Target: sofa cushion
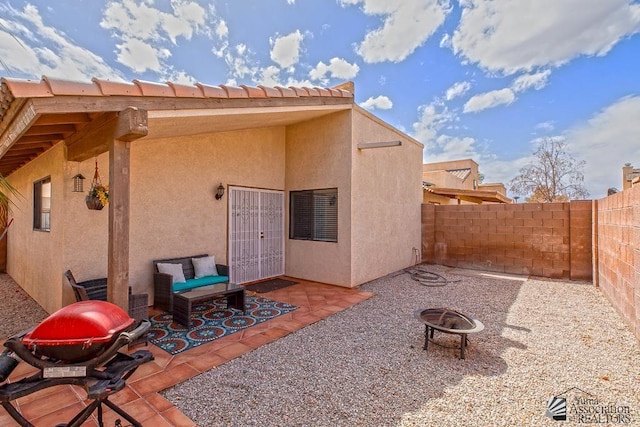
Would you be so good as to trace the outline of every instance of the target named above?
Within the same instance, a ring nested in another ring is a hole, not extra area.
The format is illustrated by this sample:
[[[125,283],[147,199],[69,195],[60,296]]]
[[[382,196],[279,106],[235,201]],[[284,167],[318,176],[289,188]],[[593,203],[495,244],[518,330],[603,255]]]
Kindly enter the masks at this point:
[[[214,256],[206,256],[208,257],[192,258],[192,262],[194,267],[194,275],[195,279],[197,279],[208,276],[217,276],[218,274],[216,267],[215,258]]]
[[[173,287],[173,291],[176,292],[188,290],[204,286],[220,283],[228,282],[228,277],[219,275],[217,276],[208,276],[196,279],[187,279],[185,283],[174,283]]]
[[[168,274],[172,275],[173,279],[173,283],[183,283],[186,281],[183,270],[182,264],[164,263],[158,263],[157,266],[159,272],[161,273]]]

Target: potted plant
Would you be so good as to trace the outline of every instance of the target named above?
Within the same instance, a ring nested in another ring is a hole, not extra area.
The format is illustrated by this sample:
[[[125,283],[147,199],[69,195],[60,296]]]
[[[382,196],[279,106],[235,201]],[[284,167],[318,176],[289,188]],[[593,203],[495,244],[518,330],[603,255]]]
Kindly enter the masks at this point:
[[[94,210],[100,210],[107,205],[109,200],[109,196],[108,187],[100,184],[91,187],[88,194],[85,199],[86,204],[89,209]]]
[[[109,200],[109,193],[108,186],[103,185],[101,182],[98,170],[98,165],[96,160],[95,171],[91,187],[88,194],[85,198],[86,206],[91,210],[101,210],[108,204]]]

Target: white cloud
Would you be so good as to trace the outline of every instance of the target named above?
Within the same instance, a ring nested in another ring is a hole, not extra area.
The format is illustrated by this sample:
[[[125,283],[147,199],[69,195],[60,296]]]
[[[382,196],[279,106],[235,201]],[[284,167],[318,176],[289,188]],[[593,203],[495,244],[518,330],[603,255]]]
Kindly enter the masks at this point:
[[[525,74],[520,76],[514,80],[510,88],[505,88],[491,91],[475,95],[468,100],[464,106],[464,113],[470,113],[477,112],[502,105],[508,105],[512,103],[517,99],[516,94],[532,88],[538,90],[543,88],[547,84],[547,80],[552,71],[546,70],[532,74]],[[449,100],[450,91],[457,88],[455,85],[447,91],[447,100]]]
[[[451,40],[454,53],[490,71],[511,74],[520,71],[528,71],[541,66],[559,66],[581,55],[594,56],[604,56],[620,39],[640,31],[640,5],[632,0],[546,0],[524,1],[502,0],[469,0],[461,4],[463,10],[460,23]]]
[[[321,80],[326,78],[327,74],[332,78],[347,80],[352,79],[357,76],[360,67],[356,64],[352,64],[341,58],[331,58],[329,65],[325,64],[321,61],[317,64],[315,68],[309,72],[309,77],[313,80]]]
[[[191,39],[195,33],[210,35],[211,31],[207,23],[210,17],[206,10],[195,1],[181,0],[170,1],[171,13],[164,12],[153,7],[154,3],[150,1],[144,2],[136,2],[132,0],[119,0],[109,2],[105,9],[103,18],[100,23],[101,27],[112,31],[114,36],[122,42],[116,45],[118,49],[117,56],[119,62],[137,72],[148,70],[156,72],[166,78],[176,72],[165,62],[171,55],[171,49],[175,47],[178,38]],[[226,25],[222,21],[215,30],[218,37],[226,36]],[[156,57],[152,58],[155,53]]]
[[[449,124],[457,120],[457,116],[442,105],[435,103],[419,106],[418,111],[420,115],[419,121],[412,125],[415,138],[426,145],[435,140],[440,130]]]
[[[215,34],[217,35],[219,39],[224,39],[229,36],[228,35],[229,31],[227,24],[224,20],[220,20],[216,26],[215,30]]]
[[[463,95],[471,88],[471,84],[466,81],[462,82],[458,82],[456,83],[448,89],[447,89],[445,97],[447,101],[449,101],[455,98]]]
[[[521,92],[531,88],[538,90],[546,86],[548,78],[551,73],[550,69],[533,74],[525,74],[520,76],[514,81],[512,85],[512,89],[516,92]]]
[[[380,95],[382,96],[368,98],[367,100],[359,105],[364,108],[368,110],[372,110],[376,109],[385,110],[392,109],[393,105],[392,101],[386,96]]]
[[[357,52],[368,63],[374,63],[388,61],[399,62],[405,59],[426,41],[443,23],[450,10],[449,0],[339,0],[343,6],[362,3],[364,13],[368,15],[384,15],[384,21],[381,27],[367,33],[364,39],[357,48]]]
[[[527,156],[519,158],[506,160],[497,158],[495,157],[484,157],[479,165],[479,171],[485,175],[484,183],[503,183],[507,189],[507,196],[511,198],[517,194],[509,194],[508,182],[519,173],[520,169],[531,163],[534,160],[532,156]]]
[[[234,47],[226,50],[224,57],[228,67],[229,67],[229,72],[233,79],[238,79],[251,78],[253,81],[255,77],[260,71],[258,65],[252,60],[253,52],[244,44],[239,44]]]
[[[163,68],[160,60],[168,58],[170,54],[169,50],[156,48],[138,38],[124,39],[122,43],[117,45],[119,52],[117,58],[118,62],[127,65],[136,72],[140,73],[149,70],[156,72],[162,72]]]
[[[622,188],[622,166],[628,162],[637,162],[634,167],[640,167],[640,142],[640,96],[631,96],[620,99],[603,109],[586,122],[569,130],[565,134],[568,147],[577,159],[586,160],[585,175],[585,184],[589,190],[592,198],[600,198],[605,196],[608,187]]]
[[[279,74],[281,70],[275,66],[270,66],[265,68],[261,70],[262,74],[260,84],[272,87],[282,85]]]
[[[477,95],[472,96],[465,104],[463,111],[466,113],[483,111],[482,110],[495,107],[501,105],[507,105],[512,103],[516,99],[513,90],[504,87],[503,89],[495,90]]]
[[[436,162],[469,158],[479,159],[480,155],[476,150],[476,140],[471,137],[460,137],[445,135],[440,135],[431,143],[425,148],[425,156],[428,162]]]
[[[298,29],[296,31],[285,36],[277,37],[275,39],[271,39],[272,48],[270,56],[273,61],[283,68],[288,68],[298,63],[300,55],[301,44],[304,38],[303,34]]]
[[[547,122],[542,122],[537,124],[535,127],[538,131],[539,130],[546,132],[550,132],[554,130],[555,126],[554,121],[545,121]]]
[[[36,78],[45,75],[51,77],[81,80],[86,80],[91,77],[108,78],[114,80],[123,80],[122,75],[116,70],[112,68],[101,58],[90,51],[75,44],[62,32],[57,29],[45,25],[36,6],[28,5],[21,11],[4,4],[0,6],[0,21],[9,32],[0,29],[0,56],[8,69]]]

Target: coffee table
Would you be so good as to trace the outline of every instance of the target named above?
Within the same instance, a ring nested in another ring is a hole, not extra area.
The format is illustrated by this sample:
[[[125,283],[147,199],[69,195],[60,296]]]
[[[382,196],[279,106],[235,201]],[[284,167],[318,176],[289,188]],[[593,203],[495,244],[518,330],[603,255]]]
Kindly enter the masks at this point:
[[[173,298],[173,320],[185,326],[190,330],[191,324],[192,305],[199,303],[219,298],[223,296],[227,298],[227,307],[235,308],[245,313],[245,287],[234,283],[222,283],[201,287],[186,291],[174,293]]]

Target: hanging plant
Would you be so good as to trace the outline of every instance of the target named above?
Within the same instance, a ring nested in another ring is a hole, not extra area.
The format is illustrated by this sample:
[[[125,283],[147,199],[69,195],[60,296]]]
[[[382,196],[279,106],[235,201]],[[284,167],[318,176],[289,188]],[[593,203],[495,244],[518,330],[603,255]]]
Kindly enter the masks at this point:
[[[101,210],[108,204],[109,200],[109,193],[108,186],[103,185],[100,178],[97,161],[96,160],[95,166],[95,170],[93,178],[91,187],[88,194],[85,199],[86,204],[89,210]]]

